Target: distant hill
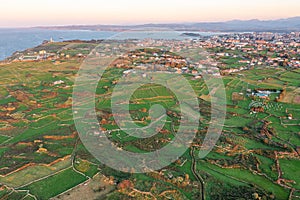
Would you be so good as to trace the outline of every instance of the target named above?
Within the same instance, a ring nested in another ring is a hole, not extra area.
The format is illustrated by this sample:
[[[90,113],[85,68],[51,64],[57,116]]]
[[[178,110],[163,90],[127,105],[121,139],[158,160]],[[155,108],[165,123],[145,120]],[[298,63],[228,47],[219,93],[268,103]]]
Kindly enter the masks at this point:
[[[255,31],[260,32],[264,31],[273,32],[281,32],[300,31],[300,17],[295,17],[291,18],[274,20],[259,20],[255,19],[251,20],[235,20],[224,22],[209,22],[193,23],[171,24],[154,24],[132,25],[83,25],[61,26],[39,27],[35,28],[52,29],[75,30],[85,30],[118,31],[122,31],[132,29],[137,29],[153,27],[160,28],[164,28],[171,29],[179,31],[218,31],[222,32],[247,31]]]

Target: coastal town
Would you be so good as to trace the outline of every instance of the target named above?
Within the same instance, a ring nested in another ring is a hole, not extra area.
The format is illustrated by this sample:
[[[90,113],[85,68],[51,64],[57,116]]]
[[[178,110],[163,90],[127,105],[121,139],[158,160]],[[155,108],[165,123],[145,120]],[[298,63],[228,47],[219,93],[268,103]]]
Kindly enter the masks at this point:
[[[300,32],[282,33],[273,33],[263,32],[261,33],[241,33],[215,34],[211,36],[203,36],[187,38],[184,38],[180,41],[175,40],[165,41],[157,41],[150,39],[146,39],[140,42],[140,47],[154,46],[168,46],[170,51],[175,53],[191,47],[202,48],[210,52],[210,56],[216,61],[215,65],[220,69],[222,73],[228,74],[250,68],[256,66],[296,68],[300,68]],[[73,56],[84,57],[84,54],[80,53],[74,54],[67,54],[68,47],[66,47],[60,52],[55,52],[51,50],[39,49],[39,51],[30,50],[23,52],[16,52],[12,57],[8,59],[11,62],[49,60],[56,60],[62,58],[68,59]],[[186,67],[187,62],[183,59],[174,58],[176,59],[169,59],[169,63],[173,63],[177,62],[180,67],[178,68]],[[158,53],[154,53],[148,60],[157,61]],[[52,38],[48,41],[44,41],[45,44],[50,44],[54,42]],[[89,48],[81,48],[82,51],[89,50]],[[131,58],[139,56],[132,54]]]

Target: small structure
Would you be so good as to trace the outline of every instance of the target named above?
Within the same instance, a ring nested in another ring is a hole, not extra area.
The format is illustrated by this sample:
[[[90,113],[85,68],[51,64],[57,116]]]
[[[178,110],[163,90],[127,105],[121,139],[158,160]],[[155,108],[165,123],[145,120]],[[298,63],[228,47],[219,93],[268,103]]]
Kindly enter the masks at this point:
[[[262,107],[253,107],[252,106],[251,111],[255,113],[259,113],[260,112],[261,113],[265,111],[266,110]]]
[[[269,94],[261,93],[257,93],[254,95],[262,99],[267,99],[269,96]]]
[[[35,152],[40,153],[47,153],[49,151],[45,148],[41,147]]]
[[[36,55],[28,55],[24,56],[21,56],[19,59],[22,61],[38,61],[40,58],[40,56]]]
[[[136,72],[132,69],[130,69],[123,72],[124,77],[125,76],[127,76],[132,73],[134,73]]]
[[[60,80],[58,81],[56,81],[52,84],[55,85],[59,85],[64,83],[64,81]]]

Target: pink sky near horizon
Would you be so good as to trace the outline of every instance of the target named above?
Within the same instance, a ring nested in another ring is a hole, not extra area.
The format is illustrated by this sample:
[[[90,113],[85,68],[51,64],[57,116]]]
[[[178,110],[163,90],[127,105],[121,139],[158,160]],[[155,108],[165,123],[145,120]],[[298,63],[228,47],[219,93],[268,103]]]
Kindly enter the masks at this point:
[[[73,1],[69,0],[46,0],[42,1],[32,0],[13,0],[9,1],[5,0],[1,5],[0,10],[0,27],[24,27],[44,25],[62,25],[85,24],[131,24],[154,23],[169,23],[192,22],[215,21],[224,21],[236,19],[240,19],[244,20],[251,19],[276,19],[300,16],[300,0],[253,0],[249,1],[237,0],[151,0],[153,1],[131,0],[127,1],[121,0],[111,0],[107,1],[97,0]]]

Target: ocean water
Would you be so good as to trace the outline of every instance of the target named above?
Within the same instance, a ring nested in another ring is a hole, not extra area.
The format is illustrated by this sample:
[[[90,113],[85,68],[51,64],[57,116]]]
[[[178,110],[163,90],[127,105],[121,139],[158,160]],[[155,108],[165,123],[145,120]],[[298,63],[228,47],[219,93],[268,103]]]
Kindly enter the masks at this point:
[[[15,52],[24,50],[41,44],[45,40],[50,40],[51,37],[55,41],[73,40],[77,39],[81,40],[104,39],[125,39],[132,38],[136,39],[147,38],[151,38],[158,39],[156,38],[169,39],[184,39],[189,37],[180,35],[184,32],[164,31],[144,31],[122,32],[96,31],[74,30],[56,30],[34,29],[0,29],[0,60],[4,60],[6,58],[10,56]],[[201,35],[206,36],[213,35],[217,33],[202,32]]]

